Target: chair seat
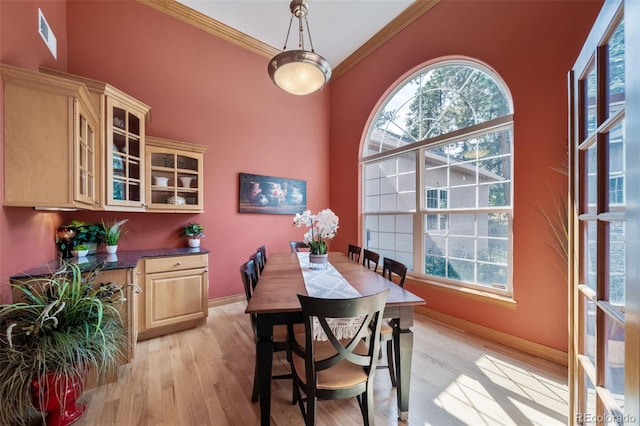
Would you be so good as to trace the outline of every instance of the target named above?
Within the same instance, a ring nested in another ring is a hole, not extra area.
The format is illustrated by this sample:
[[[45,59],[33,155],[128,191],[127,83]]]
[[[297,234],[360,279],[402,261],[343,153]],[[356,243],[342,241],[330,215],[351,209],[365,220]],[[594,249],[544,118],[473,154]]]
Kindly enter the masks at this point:
[[[331,368],[317,372],[317,389],[337,389],[348,388],[367,381],[367,375],[363,367],[348,362],[343,360]],[[314,341],[314,348],[316,356],[316,360],[325,359],[336,353],[335,349],[330,341]],[[293,362],[295,366],[295,370],[301,381],[306,384],[306,380],[305,359],[294,353],[293,354]],[[356,347],[355,352],[359,354],[366,355],[368,351],[366,344],[361,340]],[[304,334],[296,333],[295,338],[303,347],[305,338]]]
[[[383,320],[381,324],[381,340],[385,340],[390,339],[393,333],[393,328],[389,320]]]

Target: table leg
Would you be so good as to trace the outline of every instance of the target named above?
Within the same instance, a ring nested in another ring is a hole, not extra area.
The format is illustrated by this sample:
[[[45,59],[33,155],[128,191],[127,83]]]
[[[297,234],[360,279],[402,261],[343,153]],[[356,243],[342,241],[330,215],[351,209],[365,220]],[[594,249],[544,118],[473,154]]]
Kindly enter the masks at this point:
[[[270,425],[270,409],[271,387],[272,364],[273,348],[273,327],[272,323],[262,316],[258,314],[257,319],[257,330],[258,340],[256,346],[256,353],[258,369],[258,377],[260,409],[261,425],[266,426]]]
[[[413,334],[410,328],[413,324],[413,307],[401,307],[399,317],[397,323],[393,330],[394,351],[397,385],[397,394],[398,416],[399,420],[408,420],[409,396],[412,358],[413,344]]]

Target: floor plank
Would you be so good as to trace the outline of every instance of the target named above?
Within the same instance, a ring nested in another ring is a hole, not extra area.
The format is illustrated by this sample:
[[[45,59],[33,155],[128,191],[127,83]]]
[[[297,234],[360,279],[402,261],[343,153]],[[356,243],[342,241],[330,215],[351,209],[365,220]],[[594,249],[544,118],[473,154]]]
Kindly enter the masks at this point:
[[[239,302],[210,308],[207,324],[194,329],[139,342],[136,357],[132,363],[120,369],[118,382],[85,392],[82,398],[87,404],[87,410],[76,426],[134,425],[165,426],[245,425],[259,424],[259,404],[250,401],[252,387],[255,349],[249,319],[244,313],[245,303]],[[566,368],[434,322],[416,313],[414,331],[414,349],[409,418],[405,423],[397,420],[396,391],[391,386],[387,370],[378,370],[375,379],[375,420],[378,425],[545,425],[567,425],[568,395]],[[272,386],[272,425],[302,425],[302,418],[297,407],[291,405],[291,380],[275,380]],[[344,425],[361,424],[362,420],[355,400],[340,401],[319,401],[318,425]],[[283,353],[276,353],[274,363],[274,374],[287,373],[288,365]]]

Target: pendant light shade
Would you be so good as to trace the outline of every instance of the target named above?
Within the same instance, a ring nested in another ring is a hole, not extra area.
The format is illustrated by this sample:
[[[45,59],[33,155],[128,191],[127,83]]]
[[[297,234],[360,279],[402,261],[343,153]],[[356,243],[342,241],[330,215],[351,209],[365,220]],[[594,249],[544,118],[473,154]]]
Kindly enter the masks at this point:
[[[306,0],[293,0],[290,5],[292,15],[283,52],[271,59],[268,66],[269,76],[277,86],[289,93],[296,95],[306,95],[321,89],[329,80],[331,76],[331,68],[328,62],[321,56],[314,52],[307,20],[308,4]],[[286,46],[294,16],[299,20],[299,49],[286,51]],[[306,23],[311,51],[304,50],[304,43],[303,18]]]

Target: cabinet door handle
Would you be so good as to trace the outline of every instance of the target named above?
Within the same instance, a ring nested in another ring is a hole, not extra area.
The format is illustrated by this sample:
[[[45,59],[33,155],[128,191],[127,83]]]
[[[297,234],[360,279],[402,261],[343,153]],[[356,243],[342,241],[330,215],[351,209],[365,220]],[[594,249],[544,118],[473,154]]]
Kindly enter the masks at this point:
[[[179,260],[176,264],[176,266],[181,266],[182,264]]]

